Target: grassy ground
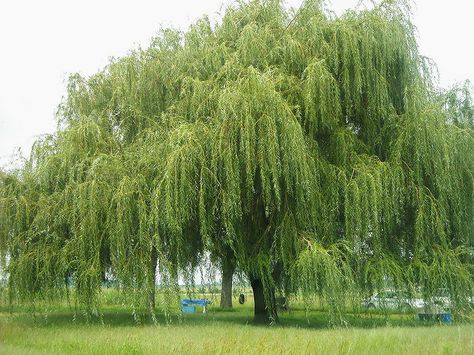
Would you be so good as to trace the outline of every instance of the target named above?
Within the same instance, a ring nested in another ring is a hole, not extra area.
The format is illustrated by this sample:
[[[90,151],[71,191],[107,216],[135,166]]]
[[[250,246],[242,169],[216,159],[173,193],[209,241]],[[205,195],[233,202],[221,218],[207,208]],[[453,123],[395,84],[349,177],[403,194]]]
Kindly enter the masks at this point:
[[[302,309],[297,307],[290,312],[281,313],[281,323],[277,326],[258,326],[252,324],[252,306],[251,301],[243,306],[236,304],[234,311],[220,311],[212,308],[208,314],[190,314],[174,320],[171,325],[166,325],[159,314],[157,326],[147,316],[143,316],[138,326],[128,310],[120,306],[105,305],[103,315],[100,319],[87,319],[79,315],[74,316],[67,307],[60,306],[31,313],[21,308],[14,309],[0,308],[0,354],[59,354],[68,353],[101,354],[212,353],[259,353],[382,354],[474,354],[474,324],[466,323],[449,325],[421,324],[411,315],[392,314],[388,316],[374,313],[348,317],[349,327],[328,328],[328,314],[322,310],[314,311],[306,318]]]

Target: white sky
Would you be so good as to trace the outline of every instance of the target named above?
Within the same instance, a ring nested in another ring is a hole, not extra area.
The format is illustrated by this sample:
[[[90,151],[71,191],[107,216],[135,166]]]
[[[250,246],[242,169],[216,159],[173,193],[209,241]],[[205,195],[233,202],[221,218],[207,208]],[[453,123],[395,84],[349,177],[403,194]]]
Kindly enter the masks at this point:
[[[0,166],[7,164],[15,150],[20,147],[24,155],[28,155],[33,142],[38,135],[54,132],[56,125],[54,113],[64,94],[68,74],[76,72],[86,75],[92,74],[107,64],[110,56],[118,57],[139,45],[146,47],[161,25],[184,29],[200,16],[207,14],[213,19],[219,18],[219,11],[223,12],[222,3],[229,4],[231,0],[167,0],[135,0],[131,1],[111,0],[0,0]],[[418,28],[420,51],[425,55],[432,58],[438,65],[441,85],[445,87],[467,79],[474,83],[474,49],[472,39],[474,32],[473,16],[474,0],[417,0],[414,12],[414,23]],[[357,4],[359,0],[332,0],[331,8],[338,13]],[[303,0],[286,0],[288,5],[298,7]]]

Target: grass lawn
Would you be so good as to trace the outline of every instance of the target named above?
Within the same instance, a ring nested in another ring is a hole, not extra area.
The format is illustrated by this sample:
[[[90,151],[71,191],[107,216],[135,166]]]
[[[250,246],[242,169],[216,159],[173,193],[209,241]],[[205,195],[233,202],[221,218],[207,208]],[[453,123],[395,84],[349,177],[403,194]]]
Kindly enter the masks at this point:
[[[251,301],[243,306],[236,304],[233,311],[220,311],[212,308],[208,314],[190,314],[173,320],[172,324],[166,325],[159,314],[157,326],[145,314],[141,319],[141,325],[135,322],[130,311],[120,306],[104,305],[102,319],[87,320],[82,316],[76,316],[66,307],[60,306],[31,313],[21,308],[14,309],[0,308],[0,354],[56,354],[71,353],[94,354],[221,353],[276,353],[367,354],[474,354],[474,324],[467,323],[448,325],[422,324],[414,319],[414,315],[396,314],[385,315],[374,313],[348,317],[348,327],[329,328],[327,312],[315,310],[306,317],[302,308],[295,307],[291,312],[281,312],[281,323],[275,326],[252,325],[252,306]]]

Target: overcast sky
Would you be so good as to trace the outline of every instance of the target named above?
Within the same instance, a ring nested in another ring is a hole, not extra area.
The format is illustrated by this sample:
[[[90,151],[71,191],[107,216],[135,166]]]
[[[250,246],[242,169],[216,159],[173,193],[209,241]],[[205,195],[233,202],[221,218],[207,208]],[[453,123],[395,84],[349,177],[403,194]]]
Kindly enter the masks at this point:
[[[219,18],[229,0],[166,0],[135,0],[131,1],[111,0],[1,0],[0,8],[0,167],[8,163],[13,152],[19,147],[24,155],[28,155],[32,143],[38,135],[54,132],[56,125],[54,113],[65,91],[65,81],[69,73],[78,72],[85,75],[92,74],[106,65],[110,57],[117,57],[138,46],[146,47],[161,26],[185,29],[195,20],[205,14],[215,20]],[[418,29],[419,46],[422,54],[432,58],[438,64],[441,86],[446,87],[466,79],[474,83],[474,52],[472,38],[474,31],[473,19],[474,1],[464,0],[418,0],[414,9],[414,22]],[[356,5],[360,0],[332,0],[331,8],[339,14],[345,9]],[[288,6],[298,7],[303,0],[286,0]]]

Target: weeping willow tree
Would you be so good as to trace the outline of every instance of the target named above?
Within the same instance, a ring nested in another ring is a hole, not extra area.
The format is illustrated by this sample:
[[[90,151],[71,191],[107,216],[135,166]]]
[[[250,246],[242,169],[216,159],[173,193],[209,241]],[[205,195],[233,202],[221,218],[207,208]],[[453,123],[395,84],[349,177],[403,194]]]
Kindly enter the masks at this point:
[[[73,291],[78,304],[95,311],[102,278],[113,272],[124,295],[130,295],[135,309],[145,304],[153,313],[156,269],[164,285],[162,306],[167,315],[173,307],[180,275],[189,285],[206,254],[217,266],[229,263],[247,276],[253,289],[256,320],[277,321],[276,293],[303,297],[308,306],[316,299],[324,301],[334,321],[342,321],[345,309],[361,295],[387,287],[421,292],[427,301],[441,289],[447,289],[456,307],[463,307],[473,287],[474,196],[474,136],[470,93],[466,86],[441,93],[436,90],[432,64],[419,53],[407,1],[384,1],[368,10],[349,11],[339,17],[328,11],[322,1],[307,1],[297,10],[287,10],[279,0],[242,2],[228,8],[220,23],[212,25],[205,16],[186,31],[162,30],[147,49],[134,50],[91,77],[71,76],[67,96],[58,112],[59,132],[38,142],[25,166],[16,175],[1,176],[1,255],[8,255],[9,289],[12,300],[63,297]]]

